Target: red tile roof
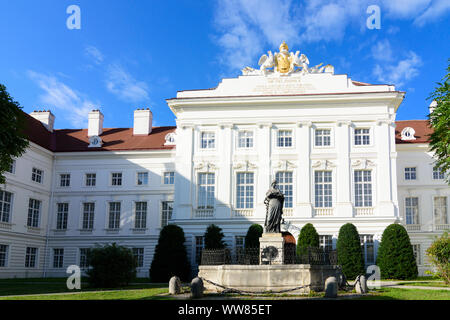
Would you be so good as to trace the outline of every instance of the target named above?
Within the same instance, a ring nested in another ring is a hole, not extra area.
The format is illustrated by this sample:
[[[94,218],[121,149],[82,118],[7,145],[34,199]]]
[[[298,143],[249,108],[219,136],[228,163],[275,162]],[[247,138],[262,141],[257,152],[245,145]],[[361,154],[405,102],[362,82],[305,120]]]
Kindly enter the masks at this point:
[[[429,120],[403,120],[401,121],[396,121],[395,135],[396,143],[399,144],[429,143],[429,136],[433,131],[429,124]],[[413,140],[401,140],[401,134],[402,130],[407,127],[410,127],[414,129],[415,132],[414,137],[417,139]]]
[[[140,150],[173,149],[175,145],[169,145],[165,146],[165,137],[167,134],[175,131],[176,127],[172,126],[154,127],[149,135],[143,135],[133,136],[133,128],[104,128],[101,137],[103,144],[101,148],[89,148],[89,139],[87,135],[87,129],[66,129],[56,130],[49,132],[41,122],[29,115],[25,113],[26,121],[25,133],[29,140],[44,148],[54,152],[68,152],[91,151],[111,151]]]

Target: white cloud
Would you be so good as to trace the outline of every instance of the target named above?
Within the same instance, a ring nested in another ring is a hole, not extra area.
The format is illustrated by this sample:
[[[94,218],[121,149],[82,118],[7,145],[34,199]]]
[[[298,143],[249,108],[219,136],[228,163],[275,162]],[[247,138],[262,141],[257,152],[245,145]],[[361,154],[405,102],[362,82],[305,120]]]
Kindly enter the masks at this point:
[[[414,20],[414,24],[420,26],[422,26],[429,22],[433,22],[447,13],[450,12],[450,1],[448,0],[436,0],[419,16]]]
[[[371,49],[372,55],[372,56],[375,60],[389,62],[393,60],[393,54],[390,42],[386,39],[378,41]]]
[[[423,64],[421,59],[414,51],[409,51],[405,59],[399,61],[396,65],[388,64],[382,65],[378,64],[374,66],[373,72],[374,76],[376,76],[379,81],[387,83],[396,85],[397,87],[401,87],[407,82],[415,77],[419,74],[419,67]]]
[[[422,11],[430,4],[431,0],[382,0],[383,7],[387,10],[387,14],[392,18],[410,18],[418,15]]]
[[[100,64],[103,62],[104,58],[104,56],[101,51],[97,48],[93,46],[89,46],[85,47],[85,55],[92,59],[96,64]]]
[[[106,86],[109,91],[115,95],[120,99],[127,102],[141,102],[149,100],[148,88],[147,84],[141,81],[138,81],[131,76],[123,67],[118,64],[112,64],[108,66],[107,73]]]
[[[45,92],[39,97],[41,103],[45,104],[45,107],[50,109],[55,108],[64,111],[64,116],[73,126],[80,127],[86,127],[88,119],[88,114],[94,107],[99,105],[99,103],[94,103],[84,96],[57,79],[56,77],[43,74],[30,70],[27,75]]]

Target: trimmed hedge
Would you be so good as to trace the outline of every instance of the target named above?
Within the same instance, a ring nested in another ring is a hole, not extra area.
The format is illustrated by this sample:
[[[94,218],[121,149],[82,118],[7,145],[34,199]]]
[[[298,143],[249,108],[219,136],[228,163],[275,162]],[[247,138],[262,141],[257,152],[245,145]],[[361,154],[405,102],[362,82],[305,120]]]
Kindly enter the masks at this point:
[[[309,247],[313,247],[318,248],[319,246],[319,235],[316,230],[314,226],[310,223],[307,223],[307,224],[303,226],[300,232],[297,243],[297,256],[301,256],[307,253],[308,246]]]
[[[376,263],[380,268],[381,275],[382,279],[400,279],[404,280],[417,278],[418,274],[417,266],[409,236],[406,230],[402,225],[396,224],[391,224],[384,230],[381,242],[378,250],[377,263]]]
[[[204,235],[205,249],[221,249],[225,248],[224,235],[221,228],[216,225],[212,224],[208,226]]]
[[[341,265],[343,272],[347,279],[355,279],[358,275],[365,274],[364,262],[360,240],[358,232],[356,227],[352,223],[347,223],[340,228],[338,236],[337,245],[338,264]]]
[[[245,239],[245,248],[259,248],[260,245],[259,240],[263,233],[263,227],[258,224],[254,224],[249,227]]]
[[[88,263],[91,267],[87,272],[89,285],[96,288],[111,288],[126,285],[136,278],[136,262],[132,252],[130,249],[122,246],[118,246],[114,243],[111,245],[107,245],[103,247],[90,249],[87,254]]]
[[[154,256],[149,273],[151,282],[168,282],[172,276],[178,276],[183,281],[189,281],[190,273],[190,266],[185,245],[185,237],[183,229],[175,225],[169,224],[161,230]]]

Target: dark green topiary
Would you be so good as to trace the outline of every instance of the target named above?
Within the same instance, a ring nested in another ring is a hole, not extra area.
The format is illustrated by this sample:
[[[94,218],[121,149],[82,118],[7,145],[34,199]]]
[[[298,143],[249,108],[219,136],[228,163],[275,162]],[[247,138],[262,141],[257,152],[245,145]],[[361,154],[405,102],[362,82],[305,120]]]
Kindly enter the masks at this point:
[[[391,224],[384,230],[381,242],[378,250],[377,263],[380,269],[382,279],[413,279],[417,278],[418,274],[417,266],[409,236],[406,230],[402,225],[396,224]]]
[[[262,236],[263,232],[263,227],[258,224],[254,224],[249,227],[245,239],[245,248],[259,248],[259,238]]]
[[[205,232],[204,237],[205,249],[221,249],[225,248],[224,235],[221,228],[213,224],[209,225]]]
[[[337,243],[338,264],[341,265],[343,272],[347,279],[355,279],[359,275],[365,273],[364,267],[364,263],[360,241],[359,235],[356,227],[352,223],[347,223],[340,228]]]
[[[318,248],[319,246],[319,236],[315,228],[311,223],[307,223],[307,224],[303,226],[300,232],[297,243],[297,256],[301,256],[308,253],[307,252],[308,247],[313,247]]]
[[[88,263],[91,267],[87,272],[89,284],[93,287],[100,288],[108,288],[126,285],[136,278],[136,262],[132,252],[129,248],[118,246],[114,243],[112,245],[108,245],[100,248],[94,248],[89,250],[87,255]]]
[[[183,229],[175,225],[169,224],[161,230],[157,246],[156,246],[154,255],[150,270],[150,282],[168,282],[172,276],[178,276],[183,281],[189,281],[190,273],[190,265],[188,260],[186,248],[184,244],[185,240],[185,237]]]

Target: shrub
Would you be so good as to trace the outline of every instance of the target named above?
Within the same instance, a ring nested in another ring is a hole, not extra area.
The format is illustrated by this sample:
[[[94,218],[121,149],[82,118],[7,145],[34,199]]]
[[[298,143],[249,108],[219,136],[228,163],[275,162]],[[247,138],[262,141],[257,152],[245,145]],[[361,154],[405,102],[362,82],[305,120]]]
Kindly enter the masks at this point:
[[[263,232],[263,228],[261,225],[257,224],[252,224],[248,229],[245,239],[245,248],[259,248],[260,243],[259,242],[259,238],[262,236]]]
[[[301,256],[307,253],[308,246],[309,247],[313,247],[318,248],[319,246],[319,236],[315,228],[311,223],[307,223],[307,224],[303,226],[300,232],[297,243],[297,256]]]
[[[221,249],[225,248],[224,235],[221,228],[213,224],[212,224],[207,227],[204,237],[205,249]]]
[[[359,274],[365,274],[363,257],[362,252],[359,235],[356,227],[352,223],[347,223],[340,228],[338,236],[337,245],[338,264],[342,267],[342,270],[347,279],[355,279]]]
[[[126,285],[136,277],[136,262],[131,250],[122,246],[118,246],[114,243],[111,245],[107,245],[103,247],[90,249],[87,255],[88,263],[91,268],[87,271],[89,284],[93,287],[101,288],[116,287]]]
[[[188,260],[186,248],[184,244],[185,240],[184,230],[178,226],[170,224],[166,226],[161,230],[157,245],[156,246],[154,256],[149,273],[151,282],[168,282],[172,276],[178,276],[183,281],[189,281],[190,271],[190,265]]]
[[[381,272],[381,277],[384,279],[413,279],[417,278],[418,274],[417,266],[409,236],[406,230],[402,225],[396,224],[391,224],[384,230],[378,251],[377,262]]]
[[[436,275],[443,279],[446,284],[450,286],[450,236],[447,231],[440,237],[438,237],[426,251],[427,256],[430,258],[430,262],[436,267],[437,271]]]

